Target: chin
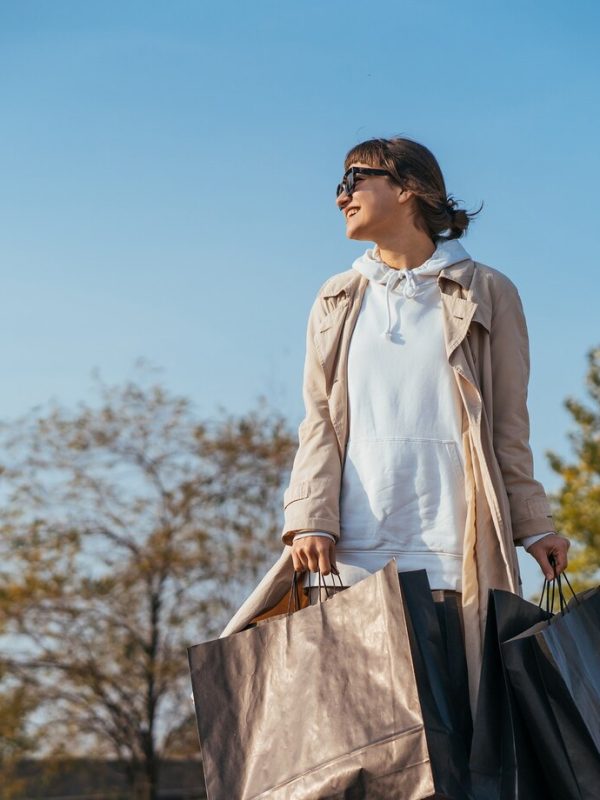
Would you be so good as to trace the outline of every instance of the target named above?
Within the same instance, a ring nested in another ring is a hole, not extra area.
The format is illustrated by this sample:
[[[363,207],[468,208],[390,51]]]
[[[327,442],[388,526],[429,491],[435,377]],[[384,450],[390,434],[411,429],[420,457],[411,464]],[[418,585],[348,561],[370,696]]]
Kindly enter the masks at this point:
[[[372,241],[372,239],[366,231],[360,228],[353,229],[346,229],[346,234],[347,238],[354,240],[361,241]]]
[[[346,231],[346,237],[349,239],[354,239],[358,242],[372,242],[373,238],[363,231]]]

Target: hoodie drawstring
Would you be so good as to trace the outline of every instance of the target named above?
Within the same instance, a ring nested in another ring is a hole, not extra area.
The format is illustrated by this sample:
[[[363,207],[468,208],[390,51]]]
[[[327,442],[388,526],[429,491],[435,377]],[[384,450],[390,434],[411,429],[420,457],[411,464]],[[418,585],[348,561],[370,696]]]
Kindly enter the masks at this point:
[[[396,286],[401,277],[390,270],[387,277],[385,294],[387,311],[387,328],[383,331],[381,335],[387,338],[391,338],[391,315],[389,299],[389,291],[393,288],[392,284]]]
[[[436,241],[436,248],[433,254],[421,265],[412,269],[400,269],[392,268],[382,260],[380,250],[376,244],[372,249],[367,249],[365,253],[353,262],[353,268],[379,288],[375,291],[380,292],[385,284],[387,315],[387,328],[379,335],[391,339],[391,321],[390,294],[404,278],[401,294],[406,298],[414,298],[419,290],[423,278],[433,279],[438,277],[442,270],[448,266],[457,264],[471,258],[467,252],[457,239],[442,239]]]
[[[391,314],[389,298],[389,294],[402,279],[405,278],[405,284],[403,288],[404,297],[411,298],[415,296],[417,288],[414,276],[412,270],[389,270],[386,285],[387,329],[380,334],[387,338],[391,338]]]
[[[413,298],[416,294],[417,288],[413,272],[410,268],[402,271],[401,277],[405,277],[406,281],[404,288],[404,296],[409,298]]]

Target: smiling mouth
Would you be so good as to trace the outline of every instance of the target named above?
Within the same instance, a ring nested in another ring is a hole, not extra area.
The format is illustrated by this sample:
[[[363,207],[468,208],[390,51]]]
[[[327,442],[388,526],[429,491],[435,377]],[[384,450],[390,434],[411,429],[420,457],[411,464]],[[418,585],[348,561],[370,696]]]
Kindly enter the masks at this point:
[[[354,208],[347,212],[346,218],[347,220],[354,216],[358,211],[359,209]]]

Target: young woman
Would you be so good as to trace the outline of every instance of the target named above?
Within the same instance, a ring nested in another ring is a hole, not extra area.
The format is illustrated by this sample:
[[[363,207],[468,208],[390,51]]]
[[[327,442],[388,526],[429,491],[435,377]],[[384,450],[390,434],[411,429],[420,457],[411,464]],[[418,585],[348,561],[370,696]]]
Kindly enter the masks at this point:
[[[557,574],[566,569],[569,541],[556,533],[544,488],[534,479],[526,400],[529,375],[529,351],[527,329],[517,288],[504,274],[473,259],[459,241],[473,218],[448,195],[439,165],[427,147],[406,138],[368,140],[349,151],[336,197],[349,238],[376,243],[347,270],[330,277],[320,289],[309,316],[303,388],[306,414],[299,428],[299,444],[285,496],[284,553],[220,635],[232,634],[254,620],[279,612],[293,572],[305,572],[305,584],[336,570],[347,587],[396,558],[398,571],[425,569],[436,601],[455,596],[462,615],[466,660],[472,709],[476,700],[489,587],[522,593],[515,545],[524,545],[548,577],[553,576],[549,556],[554,556]]]
[[[458,240],[467,230],[471,217],[448,196],[439,164],[427,147],[405,138],[371,140],[355,146],[346,156],[344,176],[337,190],[337,204],[344,217],[348,238],[375,242],[348,270],[329,279],[320,290],[309,321],[304,389],[307,413],[299,432],[300,442],[285,500],[286,522],[282,540],[291,545],[294,570],[306,572],[305,583],[336,570],[347,587],[395,558],[399,571],[425,569],[437,601],[454,592],[465,618],[472,698],[476,689],[485,600],[490,586],[521,592],[515,544],[523,545],[538,562],[545,576],[553,576],[548,556],[554,555],[558,574],[567,566],[568,539],[556,534],[544,489],[534,478],[526,401],[529,372],[528,336],[520,299],[514,284],[500,272],[473,260]]]

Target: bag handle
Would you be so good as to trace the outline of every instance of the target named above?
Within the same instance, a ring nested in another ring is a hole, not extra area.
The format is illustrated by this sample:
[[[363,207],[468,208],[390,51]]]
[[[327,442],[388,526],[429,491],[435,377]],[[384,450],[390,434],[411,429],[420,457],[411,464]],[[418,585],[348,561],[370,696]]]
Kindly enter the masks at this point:
[[[340,588],[343,589],[344,588],[341,577],[338,572],[332,572],[332,583],[330,588],[335,588],[335,582],[334,577],[336,574],[340,582]],[[319,588],[319,604],[321,601],[321,578],[322,574],[320,570],[318,570]],[[323,576],[323,588],[325,588],[328,600],[330,596],[333,596],[329,594],[329,589],[325,580],[325,576]],[[308,589],[313,588],[311,585],[311,574],[309,571],[309,578]]]
[[[296,611],[300,610],[299,589],[299,575],[305,574],[294,571],[292,579],[292,583],[288,605],[287,614],[288,616]],[[332,583],[330,587],[328,587],[323,575],[323,586],[321,583],[321,571],[318,569],[319,583],[319,603],[321,603],[321,588],[325,588],[328,600],[332,596],[329,592],[329,588],[336,588],[334,578],[332,577]],[[332,576],[337,575],[340,582],[340,588],[344,589],[341,577],[338,572],[332,572]],[[294,600],[294,607],[293,611],[291,610],[292,596]],[[308,589],[313,588],[310,583],[311,579],[309,571],[309,584]]]
[[[554,578],[549,580],[544,577],[544,583],[538,607],[541,608],[545,596],[546,600],[546,612],[550,614],[554,613],[555,588],[558,589],[560,612],[562,616],[569,611],[568,603],[565,597],[562,584],[560,579],[564,578],[576,603],[580,605],[580,601],[573,589],[566,574],[566,570],[561,574],[556,575],[556,564],[554,555],[550,555],[549,560],[554,572]],[[552,586],[550,590],[550,583]]]

